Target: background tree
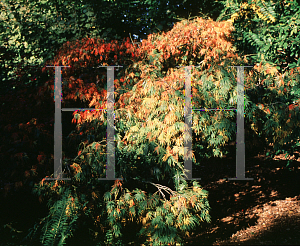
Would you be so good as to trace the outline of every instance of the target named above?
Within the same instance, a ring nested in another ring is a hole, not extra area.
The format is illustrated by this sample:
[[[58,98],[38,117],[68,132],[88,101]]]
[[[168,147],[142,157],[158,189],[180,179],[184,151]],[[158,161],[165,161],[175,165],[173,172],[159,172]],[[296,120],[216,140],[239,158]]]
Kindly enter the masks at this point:
[[[222,12],[218,20],[228,20],[232,21],[234,28],[233,37],[235,45],[240,55],[245,55],[251,64],[266,63],[276,67],[282,75],[284,72],[293,73],[292,68],[299,68],[300,64],[299,56],[300,52],[300,37],[298,32],[300,21],[300,8],[299,1],[286,0],[282,1],[265,1],[261,0],[237,1],[228,1],[222,1],[225,7]],[[290,144],[274,147],[277,153],[283,152],[287,155],[294,152],[298,147],[296,143],[299,134],[296,129],[290,136],[287,142]],[[296,95],[291,97],[280,97],[276,103],[281,104],[285,109],[288,105],[291,109],[298,105],[299,94],[298,93],[299,87],[295,84],[292,89],[291,95]],[[259,90],[250,92],[257,94],[258,102],[263,102],[266,97],[270,97],[269,89],[261,78],[258,78],[258,84]],[[265,125],[267,121],[263,116],[261,124]],[[275,151],[273,154],[269,153],[270,157],[275,155]],[[290,141],[295,141],[292,145]]]
[[[18,1],[1,1],[1,6],[2,10],[1,17],[1,31],[0,42],[2,47],[4,47],[3,61],[0,65],[9,70],[8,74],[2,74],[2,86],[6,87],[9,81],[14,81],[15,85],[12,85],[9,89],[16,85],[15,72],[21,69],[23,77],[18,79],[18,83],[28,84],[29,82],[37,84],[41,80],[35,74],[37,71],[36,67],[41,67],[45,61],[52,58],[56,50],[65,42],[70,39],[74,39],[81,38],[87,34],[92,35],[96,34],[95,28],[93,28],[95,21],[92,10],[89,6],[77,1],[27,1],[22,0]],[[9,60],[6,54],[11,52],[12,56]]]
[[[233,33],[235,40],[235,44],[240,53],[251,57],[252,62],[260,62],[264,60],[277,66],[281,72],[289,68],[293,68],[300,65],[299,55],[300,51],[300,37],[298,32],[300,21],[300,6],[297,1],[266,1],[260,0],[238,1],[227,1],[223,1],[225,7],[218,20],[230,19],[233,23],[236,31]]]

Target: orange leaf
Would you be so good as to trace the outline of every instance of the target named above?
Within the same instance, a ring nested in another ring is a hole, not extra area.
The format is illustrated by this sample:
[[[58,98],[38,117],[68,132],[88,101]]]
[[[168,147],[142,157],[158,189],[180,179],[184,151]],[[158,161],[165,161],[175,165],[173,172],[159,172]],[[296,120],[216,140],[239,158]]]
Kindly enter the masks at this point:
[[[296,105],[293,104],[289,105],[289,110],[293,110],[295,106]]]

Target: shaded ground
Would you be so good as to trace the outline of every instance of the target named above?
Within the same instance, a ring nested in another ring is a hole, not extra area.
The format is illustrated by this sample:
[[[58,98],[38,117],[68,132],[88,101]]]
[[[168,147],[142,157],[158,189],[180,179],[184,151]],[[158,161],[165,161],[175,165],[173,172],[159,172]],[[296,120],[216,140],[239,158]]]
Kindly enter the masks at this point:
[[[203,164],[200,168],[193,170],[193,177],[198,177],[202,178],[200,182],[204,189],[209,190],[209,200],[211,207],[212,222],[203,226],[202,232],[194,232],[186,241],[187,245],[296,245],[300,245],[300,158],[294,162],[294,167],[292,172],[286,167],[287,161],[283,155],[276,156],[273,160],[265,160],[265,154],[257,153],[251,157],[246,157],[246,177],[255,179],[251,181],[229,181],[223,178],[231,178],[235,177],[235,156],[227,156],[226,159],[214,158]]]

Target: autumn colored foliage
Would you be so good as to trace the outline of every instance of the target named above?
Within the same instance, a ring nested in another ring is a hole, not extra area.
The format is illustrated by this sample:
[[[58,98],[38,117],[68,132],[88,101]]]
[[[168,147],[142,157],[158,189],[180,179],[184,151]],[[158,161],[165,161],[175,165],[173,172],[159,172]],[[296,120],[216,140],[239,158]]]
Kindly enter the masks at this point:
[[[186,236],[201,223],[210,221],[208,197],[207,191],[203,190],[197,181],[187,181],[183,179],[185,174],[183,159],[184,153],[184,96],[185,66],[191,66],[193,108],[236,108],[236,66],[250,65],[246,59],[238,56],[231,39],[232,25],[230,21],[215,22],[209,19],[196,18],[177,23],[172,30],[166,33],[151,35],[138,46],[133,44],[129,38],[121,43],[116,42],[106,43],[100,40],[87,38],[65,44],[48,65],[71,66],[62,70],[63,107],[85,107],[78,104],[105,110],[107,97],[106,80],[106,68],[95,68],[99,66],[120,65],[119,70],[115,69],[115,102],[116,177],[124,180],[108,181],[98,181],[99,177],[105,177],[106,161],[106,111],[77,111],[73,113],[76,129],[65,140],[70,148],[74,148],[71,156],[64,156],[64,170],[71,181],[42,181],[35,185],[35,192],[41,199],[49,199],[50,214],[28,235],[28,239],[39,241],[46,245],[67,242],[71,239],[72,233],[83,225],[85,221],[91,221],[89,227],[93,230],[94,242],[106,244],[127,244],[126,232],[141,242],[150,245],[161,245],[181,243]],[[278,72],[276,68],[266,62],[262,62],[245,72],[245,127],[249,135],[256,135],[268,144],[273,142],[275,151],[284,148],[284,142],[297,139],[299,124],[299,107],[296,101],[299,91],[299,69],[294,69],[284,76]],[[232,111],[218,111],[212,112],[192,111],[193,140],[196,135],[201,140],[193,141],[193,163],[198,166],[203,157],[222,156],[226,143],[235,139],[236,125],[236,113]],[[53,101],[54,68],[44,68],[41,72],[49,74],[48,79],[43,86],[39,87],[35,100],[37,106]],[[42,150],[34,155],[39,165],[45,165],[46,155]],[[20,141],[19,130],[12,133],[15,141]],[[45,177],[44,172],[39,172],[38,177]],[[24,158],[21,153],[14,158]],[[47,164],[53,165],[50,157]],[[53,115],[54,107],[48,113]],[[21,125],[20,129],[29,129]]]

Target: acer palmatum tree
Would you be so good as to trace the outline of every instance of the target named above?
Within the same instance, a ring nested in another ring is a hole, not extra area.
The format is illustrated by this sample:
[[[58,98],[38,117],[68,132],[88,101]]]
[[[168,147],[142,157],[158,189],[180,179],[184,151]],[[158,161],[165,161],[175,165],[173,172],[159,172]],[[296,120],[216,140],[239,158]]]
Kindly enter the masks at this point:
[[[95,67],[99,65],[125,65],[123,70],[115,71],[115,103],[116,176],[124,180],[101,181],[97,179],[105,177],[106,161],[106,141],[107,113],[103,111],[89,111],[75,112],[73,122],[77,124],[77,130],[69,134],[69,141],[81,142],[74,156],[68,157],[71,181],[42,181],[34,188],[37,194],[50,198],[49,203],[50,211],[49,216],[40,222],[41,226],[35,229],[41,233],[31,233],[27,238],[40,234],[39,240],[46,245],[68,242],[76,229],[89,221],[94,240],[99,244],[124,244],[134,240],[149,245],[161,245],[183,243],[183,238],[204,222],[210,222],[208,192],[201,188],[199,182],[185,180],[184,159],[184,98],[185,66],[194,65],[191,71],[193,108],[236,108],[236,74],[235,65],[248,65],[247,60],[237,56],[230,35],[232,30],[231,21],[217,22],[198,18],[189,21],[185,20],[176,24],[172,30],[166,33],[151,35],[138,47],[133,47],[128,39],[122,43],[112,42],[108,44],[100,40],[88,39],[64,46],[58,54],[52,65],[71,65],[70,69],[63,70],[63,91],[68,94],[63,98],[66,103],[78,98],[90,107],[105,108],[107,93],[105,87],[107,71],[86,73],[85,77],[79,78],[82,74],[81,67]],[[259,121],[264,120],[264,137],[277,143],[283,133],[290,137],[292,126],[283,124],[280,130],[274,125],[288,118],[284,108],[279,108],[274,102],[282,95],[288,99],[296,81],[282,80],[277,70],[267,63],[256,64],[245,80],[246,93],[245,102],[246,128],[256,131]],[[196,160],[194,155],[196,151],[206,156],[222,156],[224,144],[234,139],[236,128],[236,113],[230,111],[202,112],[192,111],[192,135],[201,137],[193,147],[193,164],[199,164],[201,160]],[[247,96],[247,90],[255,89],[258,76],[268,87],[269,96],[261,104],[255,103],[257,95]],[[48,85],[53,94],[53,79],[46,82],[45,93]],[[290,120],[295,127],[299,122]],[[289,114],[298,114],[295,110]]]

